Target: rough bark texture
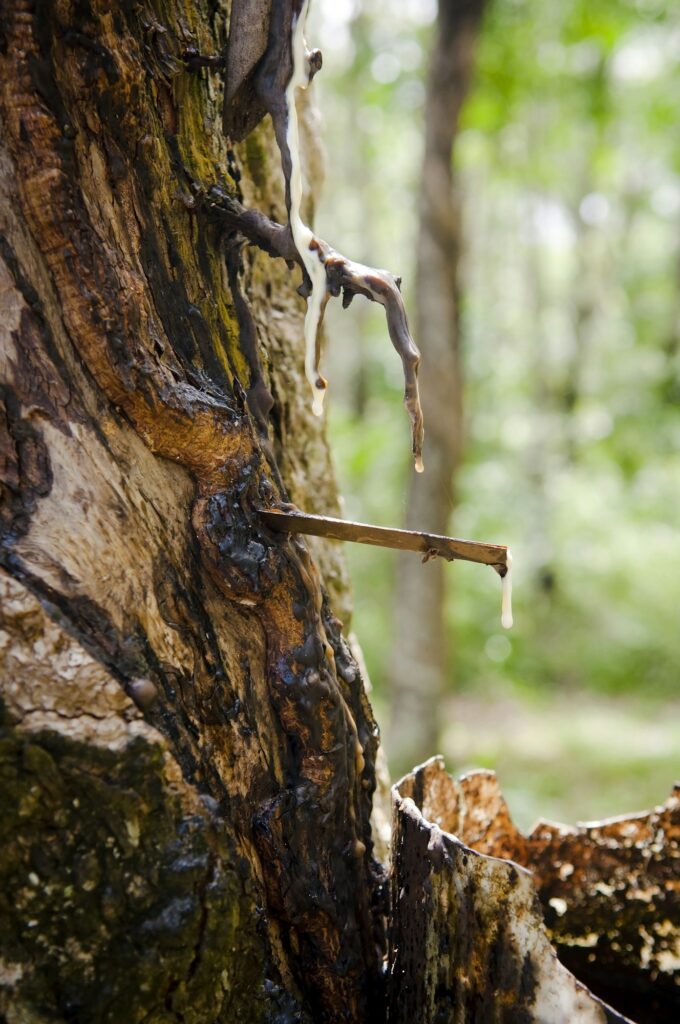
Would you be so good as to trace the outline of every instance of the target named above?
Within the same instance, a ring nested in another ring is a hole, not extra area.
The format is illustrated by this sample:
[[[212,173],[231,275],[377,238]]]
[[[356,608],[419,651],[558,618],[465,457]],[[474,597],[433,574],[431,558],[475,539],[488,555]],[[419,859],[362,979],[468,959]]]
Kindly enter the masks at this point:
[[[0,760],[3,802],[0,830],[0,906],[2,957],[0,1009],[6,1021],[79,1020],[264,1020],[268,1002],[262,983],[262,942],[252,904],[257,897],[247,862],[236,856],[213,800],[186,781],[158,731],[148,724],[115,677],[51,616],[24,584],[3,573],[0,585],[1,670],[6,686]],[[274,997],[284,1005],[283,991]]]
[[[347,1021],[380,1019],[381,872],[373,857],[369,822],[378,734],[355,662],[332,609],[347,614],[343,570],[334,551],[320,541],[308,546],[264,530],[252,509],[284,497],[319,513],[334,510],[336,502],[326,447],[309,407],[302,369],[302,305],[284,265],[239,250],[239,240],[206,216],[198,199],[214,185],[285,220],[283,188],[268,123],[232,149],[221,132],[221,79],[212,69],[190,70],[181,54],[224,52],[229,7],[218,3],[157,0],[111,5],[97,0],[9,0],[0,6],[0,262],[2,385],[0,424],[3,704],[0,888],[6,896],[0,923],[0,1009],[8,1021]]]
[[[630,1018],[646,1024],[676,1021],[680,1010],[680,912],[678,893],[680,802],[676,789],[666,804],[647,813],[572,827],[540,821],[526,837],[513,825],[493,772],[474,772],[456,781],[446,773],[442,758],[433,758],[395,785],[390,954],[390,1021],[521,1021],[525,1022],[618,1021]],[[600,1002],[597,996],[616,1006],[614,1011]]]
[[[474,49],[485,0],[440,0],[426,93],[424,158],[421,179],[419,229],[417,253],[417,305],[416,334],[423,356],[420,379],[427,432],[424,454],[427,471],[422,477],[411,474],[406,517],[407,528],[447,534],[453,503],[453,480],[461,443],[461,385],[459,351],[458,267],[460,248],[460,212],[453,179],[452,153],[460,111],[472,77]],[[390,671],[393,713],[391,727],[392,745],[407,766],[423,758],[437,747],[437,703],[444,687],[447,649],[444,624],[445,565],[437,559],[424,567],[403,555],[397,563],[394,644]]]
[[[512,860],[532,871],[549,934],[562,962],[595,992],[641,1023],[677,1019],[680,1009],[680,795],[677,786],[664,805],[647,812],[574,826],[539,821],[527,836],[514,826],[494,772],[476,771],[455,781],[445,772],[441,759],[434,759],[418,771],[425,816],[481,854]]]

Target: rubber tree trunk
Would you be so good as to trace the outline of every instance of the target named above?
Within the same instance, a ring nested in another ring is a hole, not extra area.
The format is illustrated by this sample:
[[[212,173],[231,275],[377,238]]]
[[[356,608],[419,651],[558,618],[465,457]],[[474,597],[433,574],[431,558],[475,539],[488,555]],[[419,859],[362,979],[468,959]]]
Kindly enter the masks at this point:
[[[422,352],[421,386],[426,424],[425,474],[411,474],[406,515],[407,528],[447,534],[453,505],[454,476],[461,449],[461,372],[459,352],[459,291],[458,268],[461,245],[460,207],[454,187],[453,150],[461,108],[470,86],[476,42],[485,0],[440,0],[426,91],[424,159],[421,178],[419,228],[417,254],[417,339]],[[403,555],[397,566],[394,643],[391,663],[392,713],[390,748],[403,767],[416,763],[437,747],[438,700],[443,692],[446,675],[447,651],[444,622],[445,564],[437,558],[423,566]]]
[[[337,614],[347,612],[343,568],[334,551],[269,534],[258,522],[257,507],[285,497],[311,510],[332,511],[337,501],[325,441],[309,407],[303,364],[299,273],[246,250],[206,213],[202,199],[213,184],[286,222],[280,166],[269,125],[262,124],[238,147],[229,148],[221,130],[219,71],[188,67],[184,52],[224,53],[228,7],[207,1],[152,0],[111,5],[101,0],[9,0],[0,6],[0,280],[2,379],[0,414],[0,678],[3,708],[0,747],[0,1017],[6,1021],[147,1022],[355,1021],[380,1019],[381,869],[373,858],[370,826],[377,730]]]

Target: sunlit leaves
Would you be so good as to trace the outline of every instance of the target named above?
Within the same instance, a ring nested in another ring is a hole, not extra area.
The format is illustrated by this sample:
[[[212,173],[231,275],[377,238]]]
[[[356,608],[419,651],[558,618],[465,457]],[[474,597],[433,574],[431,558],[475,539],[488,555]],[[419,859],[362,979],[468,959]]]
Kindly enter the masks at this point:
[[[467,241],[462,267],[467,448],[457,487],[459,504],[450,528],[456,534],[512,543],[518,581],[516,627],[499,645],[497,582],[475,567],[451,566],[448,610],[455,652],[450,671],[457,686],[584,687],[659,693],[675,691],[680,654],[680,544],[677,533],[680,504],[680,143],[676,129],[680,107],[680,8],[669,0],[491,0],[479,48],[475,89],[464,112],[455,158]],[[430,26],[417,20],[416,4],[354,3],[337,40],[341,58],[323,97],[331,165],[323,231],[355,255],[377,251],[379,261],[403,271],[410,308],[424,62]],[[333,438],[351,514],[397,524],[403,511],[407,461],[397,419],[401,387],[388,368],[392,355],[357,303],[331,324],[330,342],[335,352]],[[376,685],[382,685],[390,640],[391,560],[361,549],[347,551],[353,561],[359,628]],[[331,65],[333,40],[328,38],[324,76]]]

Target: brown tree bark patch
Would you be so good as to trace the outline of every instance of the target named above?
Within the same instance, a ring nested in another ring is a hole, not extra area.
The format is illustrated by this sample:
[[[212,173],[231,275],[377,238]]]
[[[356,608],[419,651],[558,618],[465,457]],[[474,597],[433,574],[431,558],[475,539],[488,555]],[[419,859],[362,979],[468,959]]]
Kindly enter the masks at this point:
[[[393,790],[395,826],[390,983],[392,1011],[419,977],[422,1008],[412,1020],[434,1021],[441,1007],[485,1006],[482,1017],[453,1016],[449,1019],[551,1021],[622,1019],[576,981],[569,971],[634,1020],[672,1021],[678,1018],[678,989],[680,801],[676,790],[666,804],[647,813],[571,827],[540,821],[527,837],[513,825],[493,772],[474,772],[456,781],[446,773],[442,758],[433,758],[404,778]],[[550,942],[554,944],[565,967],[557,963]]]

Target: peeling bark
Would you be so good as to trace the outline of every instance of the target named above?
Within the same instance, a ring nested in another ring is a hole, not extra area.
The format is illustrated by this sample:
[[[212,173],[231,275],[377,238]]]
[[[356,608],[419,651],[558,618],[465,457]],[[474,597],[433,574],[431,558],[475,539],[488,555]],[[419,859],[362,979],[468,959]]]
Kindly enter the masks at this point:
[[[393,790],[394,824],[390,951],[390,1021],[476,1020],[557,1022],[584,1021],[674,1021],[680,1008],[678,953],[680,946],[680,912],[678,892],[680,800],[676,789],[666,804],[647,813],[571,827],[540,821],[526,837],[513,825],[493,772],[473,772],[456,781],[446,773],[442,758],[433,758],[401,780]]]

